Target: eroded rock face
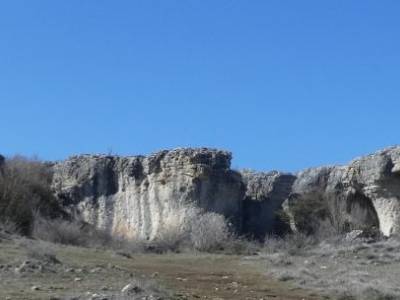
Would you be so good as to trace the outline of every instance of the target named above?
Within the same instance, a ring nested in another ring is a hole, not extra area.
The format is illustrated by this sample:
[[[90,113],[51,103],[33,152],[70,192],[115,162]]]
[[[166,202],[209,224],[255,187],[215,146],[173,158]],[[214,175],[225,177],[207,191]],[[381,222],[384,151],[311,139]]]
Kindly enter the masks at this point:
[[[286,202],[287,212],[291,212],[291,207],[300,201],[321,201],[327,204],[335,218],[341,219],[342,223],[350,225],[354,224],[366,227],[378,227],[384,235],[388,235],[400,232],[400,147],[392,147],[361,158],[356,159],[346,166],[321,167],[306,170],[297,174],[297,178],[293,185],[291,194]],[[296,218],[292,214],[292,226],[296,226]]]
[[[244,188],[240,174],[230,169],[231,154],[228,152],[203,148],[201,149],[178,149],[170,151],[162,151],[146,157],[142,156],[128,157],[97,155],[87,155],[75,156],[63,162],[55,164],[54,169],[53,189],[58,197],[69,210],[78,214],[86,221],[100,228],[108,230],[113,234],[128,237],[153,238],[162,226],[166,226],[165,219],[170,220],[182,205],[192,204],[205,210],[220,213],[227,217],[239,231],[241,223],[242,200],[244,193]]]
[[[292,185],[296,178],[295,176],[290,174],[274,171],[266,173],[260,172],[243,171],[242,174],[243,181],[246,186],[246,192],[243,204],[243,233],[247,235],[255,237],[259,239],[263,239],[267,233],[281,233],[285,231],[286,226],[281,219],[280,212],[282,208],[282,204],[290,194]]]
[[[96,226],[125,237],[154,238],[162,227],[168,226],[167,222],[185,211],[178,208],[191,204],[209,211],[220,213],[227,217],[240,233],[262,239],[268,233],[281,233],[285,228],[277,216],[283,205],[291,217],[292,228],[297,230],[298,220],[292,213],[294,206],[299,203],[318,202],[326,203],[334,216],[351,229],[357,224],[361,227],[377,227],[386,235],[400,232],[400,147],[392,147],[352,161],[349,165],[313,168],[305,170],[295,175],[273,171],[266,173],[244,172],[239,173],[230,169],[231,156],[229,152],[205,148],[162,151],[149,156],[139,156],[125,157],[101,155],[87,155],[75,156],[65,161],[54,164],[53,188],[57,196],[65,207],[78,214],[86,221]],[[310,220],[318,212],[310,211]]]

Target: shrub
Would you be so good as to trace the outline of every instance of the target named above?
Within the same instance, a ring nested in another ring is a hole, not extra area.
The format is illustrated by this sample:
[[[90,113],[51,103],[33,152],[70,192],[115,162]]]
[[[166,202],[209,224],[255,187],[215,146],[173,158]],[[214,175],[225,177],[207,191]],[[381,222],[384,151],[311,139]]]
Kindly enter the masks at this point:
[[[111,247],[114,241],[109,234],[101,230],[96,229],[90,225],[80,221],[70,221],[62,219],[57,219],[49,220],[37,215],[35,218],[32,234],[33,237],[54,243],[87,247]]]
[[[266,236],[264,244],[264,251],[270,253],[285,252],[290,255],[302,255],[306,249],[315,245],[318,243],[318,239],[316,237],[299,232],[294,232],[296,233],[288,234],[282,237],[276,236]]]
[[[55,264],[59,264],[60,262],[57,258],[54,249],[48,244],[44,242],[37,242],[33,243],[25,243],[25,247],[27,252],[27,258],[32,259],[48,263]]]
[[[230,238],[230,234],[229,230],[228,225],[225,219],[222,215],[214,213],[205,213],[199,215],[198,218],[193,219],[193,223],[191,227],[190,237],[192,245],[195,250],[210,252],[211,251],[222,250],[227,243]]]
[[[229,230],[228,224],[223,216],[219,214],[210,212],[203,212],[201,209],[190,206],[181,206],[173,210],[165,217],[162,228],[159,229],[157,234],[151,242],[149,248],[156,252],[164,252],[168,251],[179,252],[187,249],[207,252],[221,250],[227,246],[229,241],[233,238]]]
[[[200,209],[189,206],[175,209],[164,218],[163,226],[157,230],[157,235],[149,241],[145,241],[140,239],[126,240],[113,237],[106,232],[95,228],[87,223],[80,221],[70,221],[62,219],[47,219],[38,214],[34,216],[34,224],[32,232],[33,237],[39,239],[55,243],[87,247],[104,247],[133,252],[142,252],[146,250],[158,253],[162,253],[170,251],[175,252],[180,252],[186,250],[192,250],[209,252],[231,248],[233,245],[235,249],[250,249],[247,244],[234,238],[230,232],[227,222],[223,216],[215,213],[204,213]]]
[[[330,216],[329,208],[326,203],[322,198],[316,197],[310,197],[306,199],[301,198],[296,195],[292,195],[289,201],[289,205],[288,209],[291,216],[287,218],[287,220],[294,221],[296,229],[306,234],[314,234],[319,227],[321,220],[329,220],[329,214]]]
[[[231,234],[226,242],[222,245],[224,253],[226,254],[239,255],[255,255],[259,253],[262,248],[262,244],[255,240],[249,240],[249,239],[245,237],[235,236]]]
[[[0,231],[2,231],[8,234],[20,234],[18,226],[13,222],[6,219],[0,222]]]
[[[86,245],[87,241],[85,237],[82,233],[82,225],[75,222],[71,222],[63,220],[58,219],[52,220],[48,220],[38,216],[36,216],[33,227],[32,236],[36,238],[54,243],[73,245],[80,246]]]
[[[36,159],[28,159],[16,156],[16,157],[6,160],[2,163],[0,175],[0,222],[9,222],[14,223],[20,233],[28,236],[31,232],[35,209],[42,214],[51,218],[63,216],[63,212],[52,192],[50,187],[52,179],[52,172],[50,166],[43,163]]]
[[[374,237],[380,235],[379,228],[379,221],[374,208],[370,199],[361,193],[356,191],[343,194],[335,193],[327,196],[317,195],[311,195],[303,196],[296,194],[291,195],[285,207],[285,216],[280,218],[287,221],[293,229],[309,234],[318,235],[324,238],[341,235],[352,230],[362,230],[367,234]]]

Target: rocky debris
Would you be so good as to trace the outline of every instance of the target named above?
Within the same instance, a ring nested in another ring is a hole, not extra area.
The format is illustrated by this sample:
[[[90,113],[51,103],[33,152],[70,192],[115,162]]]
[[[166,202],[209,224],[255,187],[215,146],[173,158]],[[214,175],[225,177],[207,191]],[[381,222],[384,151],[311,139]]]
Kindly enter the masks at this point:
[[[106,295],[98,294],[99,293],[95,293],[90,296],[90,300],[108,300],[112,299],[112,298]]]
[[[352,229],[377,228],[385,235],[389,235],[400,232],[400,147],[392,147],[377,152],[373,154],[353,160],[349,165],[341,166],[324,167],[309,169],[299,173],[293,185],[291,193],[285,203],[286,210],[291,218],[291,225],[294,230],[303,230],[298,228],[299,220],[292,210],[300,203],[323,203],[329,212],[329,218],[339,225],[341,230],[348,231]],[[312,212],[307,212],[312,217]]]
[[[139,286],[138,285],[133,283],[130,283],[128,284],[122,288],[121,293],[124,295],[134,295],[143,292],[143,289]]]
[[[132,280],[130,283],[123,287],[121,291],[121,295],[127,297],[132,297],[132,299],[155,300],[164,300],[171,299],[166,291],[164,291],[157,286],[154,286],[154,283],[148,281],[136,280]]]
[[[7,272],[13,269],[13,266],[10,264],[0,264],[0,272]]]
[[[91,273],[98,273],[102,271],[103,269],[101,267],[97,267],[92,269],[88,272]]]
[[[366,236],[365,232],[362,230],[353,230],[349,232],[345,235],[345,241],[351,242],[356,240],[358,239],[365,238]]]
[[[75,273],[75,269],[73,268],[65,268],[64,272],[67,273]]]
[[[45,266],[39,261],[35,261],[25,260],[27,261],[23,261],[19,266],[15,267],[14,271],[16,274],[27,273],[40,273],[44,271],[45,270]]]

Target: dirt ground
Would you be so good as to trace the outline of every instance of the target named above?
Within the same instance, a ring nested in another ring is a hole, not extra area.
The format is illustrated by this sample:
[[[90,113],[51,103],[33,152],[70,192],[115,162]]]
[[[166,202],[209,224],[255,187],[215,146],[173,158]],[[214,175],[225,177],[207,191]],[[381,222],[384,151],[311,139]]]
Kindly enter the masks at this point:
[[[266,275],[266,265],[261,260],[250,257],[244,257],[228,255],[194,254],[165,254],[161,255],[151,254],[126,255],[112,251],[99,250],[57,245],[31,240],[15,238],[1,238],[0,243],[0,299],[137,299],[139,298],[118,297],[122,288],[131,282],[139,280],[148,282],[171,295],[160,299],[212,299],[216,300],[225,299],[237,300],[264,299],[326,299],[310,291],[302,290],[291,285],[287,282],[278,281]]]
[[[323,299],[311,292],[305,291],[277,281],[264,275],[263,265],[259,265],[259,262],[244,262],[242,258],[237,256],[215,255],[165,255],[153,256],[147,255],[135,258],[131,266],[136,270],[140,270],[141,273],[151,276],[154,272],[158,272],[158,276],[162,283],[184,295],[189,299],[230,299],[234,300],[255,299]]]

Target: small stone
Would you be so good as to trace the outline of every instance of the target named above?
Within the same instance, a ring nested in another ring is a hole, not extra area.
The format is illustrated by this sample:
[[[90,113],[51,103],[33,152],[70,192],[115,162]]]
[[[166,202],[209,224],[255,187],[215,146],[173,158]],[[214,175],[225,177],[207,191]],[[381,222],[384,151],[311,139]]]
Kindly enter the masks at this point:
[[[232,282],[230,285],[231,287],[236,288],[240,285],[236,282]]]
[[[138,286],[134,284],[131,283],[127,285],[121,290],[121,293],[125,295],[129,295],[136,294],[142,292],[142,289]]]
[[[185,282],[189,280],[186,278],[177,277],[176,280]]]
[[[92,270],[91,268],[90,273],[97,273],[102,270],[101,269],[100,267],[99,267],[93,269]]]
[[[96,294],[92,294],[91,296],[91,300],[108,300],[109,298],[107,296],[98,294],[94,293]]]
[[[346,241],[351,242],[358,239],[362,238],[364,235],[364,231],[362,230],[352,230],[346,234],[345,239]]]
[[[41,289],[37,286],[32,286],[31,289],[33,291],[38,291]]]
[[[83,278],[78,277],[74,278],[75,283],[76,282],[79,282],[83,280],[81,279]]]
[[[74,273],[75,271],[76,270],[72,268],[69,268],[65,269],[65,272],[68,273]]]

